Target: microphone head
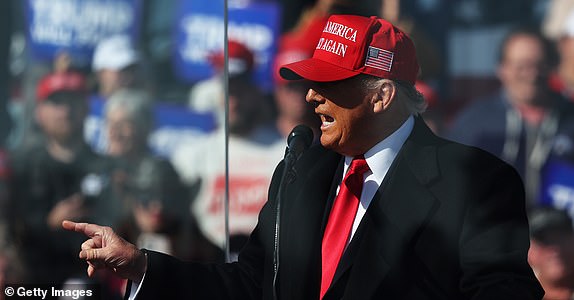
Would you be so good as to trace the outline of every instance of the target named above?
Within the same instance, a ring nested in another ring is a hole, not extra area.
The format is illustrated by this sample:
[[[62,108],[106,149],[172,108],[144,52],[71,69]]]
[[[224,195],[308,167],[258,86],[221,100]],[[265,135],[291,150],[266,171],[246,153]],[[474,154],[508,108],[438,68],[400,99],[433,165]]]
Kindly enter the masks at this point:
[[[311,144],[313,140],[313,132],[308,126],[304,125],[297,125],[290,133],[288,137],[287,142],[289,149],[297,152],[301,152],[308,148]]]

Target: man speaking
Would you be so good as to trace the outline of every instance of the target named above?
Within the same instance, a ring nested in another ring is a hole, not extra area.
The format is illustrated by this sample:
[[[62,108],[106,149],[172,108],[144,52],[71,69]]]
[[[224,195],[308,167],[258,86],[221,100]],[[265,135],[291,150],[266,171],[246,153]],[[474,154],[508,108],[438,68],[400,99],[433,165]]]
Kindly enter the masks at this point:
[[[87,260],[90,275],[100,268],[107,268],[132,281],[130,295],[136,299],[168,299],[185,297],[199,299],[541,299],[543,292],[526,261],[529,239],[524,203],[524,190],[518,175],[511,167],[483,151],[438,138],[428,128],[418,115],[425,109],[425,102],[414,86],[419,69],[413,44],[409,37],[386,20],[348,15],[334,15],[329,18],[312,58],[283,66],[279,73],[286,80],[308,80],[312,85],[306,97],[322,120],[320,144],[305,151],[292,167],[297,176],[282,184],[284,161],[276,168],[270,187],[268,201],[260,213],[258,224],[236,263],[216,265],[180,262],[169,256],[137,248],[121,239],[109,227],[64,221],[64,228],[86,234],[89,238],[81,247],[80,258]],[[277,236],[275,230],[277,217],[281,219]],[[278,198],[281,209],[276,215]]]

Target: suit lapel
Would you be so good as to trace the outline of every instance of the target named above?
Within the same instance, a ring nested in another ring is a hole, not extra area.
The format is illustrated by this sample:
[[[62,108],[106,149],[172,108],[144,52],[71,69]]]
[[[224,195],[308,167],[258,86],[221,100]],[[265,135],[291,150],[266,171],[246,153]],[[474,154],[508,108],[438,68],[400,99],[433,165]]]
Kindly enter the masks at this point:
[[[403,262],[405,257],[414,253],[414,245],[430,219],[438,207],[438,203],[428,188],[439,176],[439,171],[436,162],[436,147],[429,138],[433,136],[423,122],[417,119],[413,132],[399,153],[369,207],[352,241],[344,255],[335,275],[331,288],[337,290],[338,280],[348,278],[339,283],[345,286],[344,291],[350,291],[353,295],[345,293],[344,299],[369,299],[375,292],[392,270]],[[390,280],[389,284],[403,284]]]
[[[282,299],[305,299],[318,298],[321,272],[321,257],[322,221],[326,210],[327,202],[332,186],[333,179],[342,156],[331,151],[324,151],[318,155],[303,156],[296,166],[297,180],[286,189],[284,199],[290,199],[282,203],[283,207],[281,230],[281,256],[280,275]]]

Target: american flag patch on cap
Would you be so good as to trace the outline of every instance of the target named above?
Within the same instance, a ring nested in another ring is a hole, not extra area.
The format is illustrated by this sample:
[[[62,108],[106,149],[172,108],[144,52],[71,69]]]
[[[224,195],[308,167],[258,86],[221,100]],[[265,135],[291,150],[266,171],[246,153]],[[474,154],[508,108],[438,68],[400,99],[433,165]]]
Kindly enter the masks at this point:
[[[389,72],[390,72],[393,63],[394,53],[390,51],[369,46],[367,56],[364,65],[370,67],[383,70]]]

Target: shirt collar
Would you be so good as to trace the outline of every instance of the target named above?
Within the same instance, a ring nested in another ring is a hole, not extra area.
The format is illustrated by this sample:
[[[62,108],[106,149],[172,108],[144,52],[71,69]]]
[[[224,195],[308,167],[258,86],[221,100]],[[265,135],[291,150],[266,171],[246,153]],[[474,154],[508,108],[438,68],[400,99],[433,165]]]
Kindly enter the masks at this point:
[[[381,183],[390,166],[404,143],[412,131],[414,126],[414,118],[411,114],[407,119],[399,128],[390,135],[378,143],[364,154],[365,159],[371,171],[379,184]],[[345,156],[345,173],[354,157],[349,156]]]

